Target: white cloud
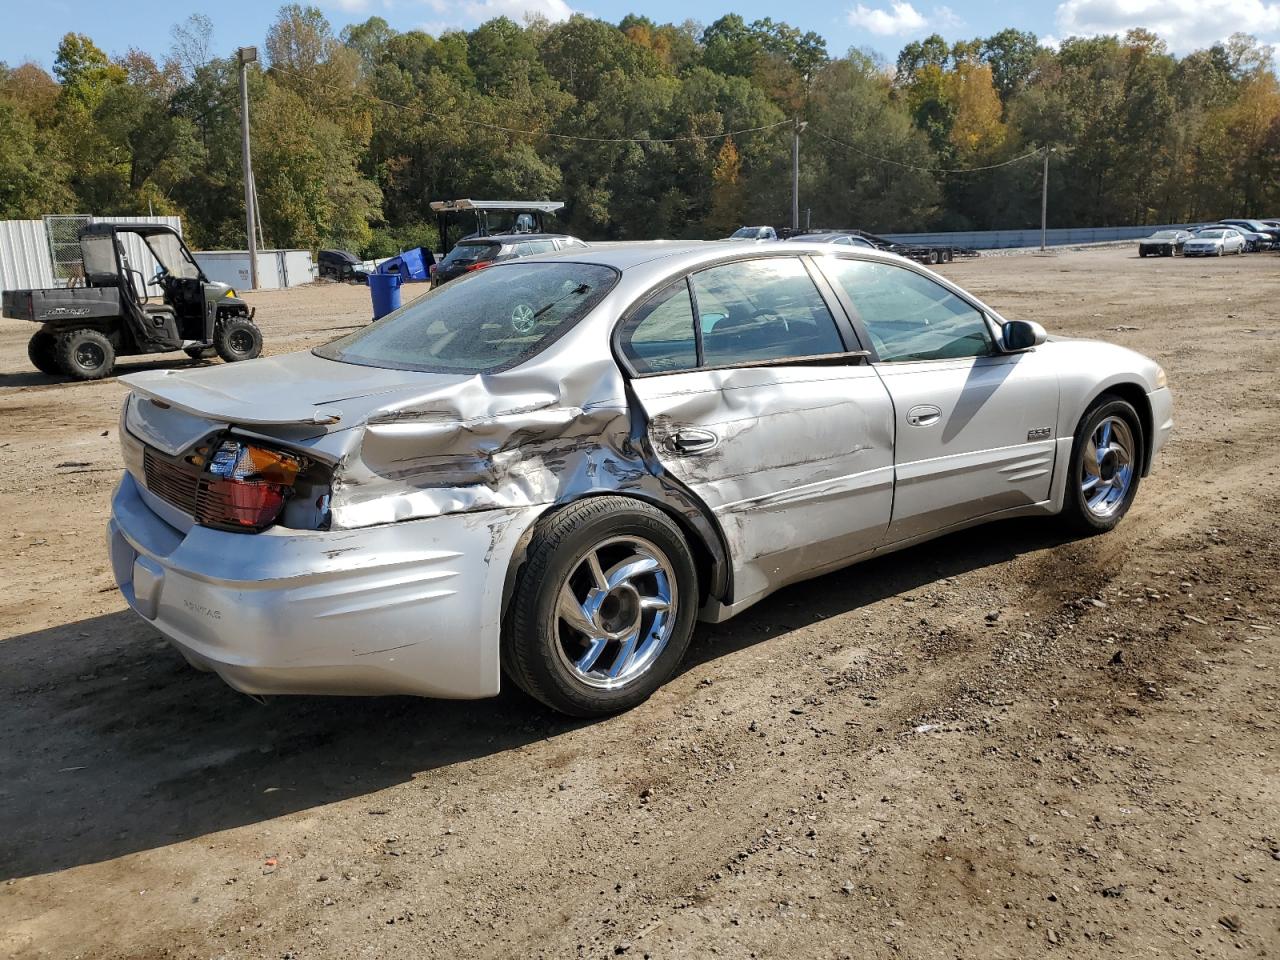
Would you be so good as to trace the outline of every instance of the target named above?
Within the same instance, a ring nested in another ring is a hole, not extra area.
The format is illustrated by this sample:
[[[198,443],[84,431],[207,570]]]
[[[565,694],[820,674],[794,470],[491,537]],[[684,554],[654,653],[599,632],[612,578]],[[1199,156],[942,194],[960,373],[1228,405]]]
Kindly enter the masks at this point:
[[[879,36],[891,36],[907,34],[922,30],[928,21],[910,3],[903,0],[892,0],[889,10],[868,7],[860,3],[849,10],[847,17],[849,24]]]
[[[859,3],[847,11],[847,21],[853,26],[878,36],[899,36],[963,29],[964,23],[949,6],[937,6],[927,15],[919,11],[907,0],[891,0],[888,8],[872,7]]]
[[[1056,33],[1062,36],[1087,36],[1101,34],[1121,34],[1134,27],[1146,28],[1163,38],[1174,52],[1183,53],[1208,46],[1237,32],[1273,37],[1280,32],[1280,3],[1263,0],[1064,0],[1056,9]]]
[[[522,25],[528,17],[541,16],[552,22],[562,21],[581,11],[573,8],[564,0],[460,0],[425,0],[425,5],[443,18],[424,25],[428,32],[437,34],[446,29],[472,28],[488,20],[504,16]]]

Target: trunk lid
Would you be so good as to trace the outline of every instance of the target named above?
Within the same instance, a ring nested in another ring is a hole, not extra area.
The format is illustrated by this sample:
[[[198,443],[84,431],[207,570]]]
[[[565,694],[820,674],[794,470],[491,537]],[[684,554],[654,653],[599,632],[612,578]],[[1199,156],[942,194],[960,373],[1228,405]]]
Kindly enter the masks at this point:
[[[137,394],[152,401],[155,406],[213,422],[258,427],[306,428],[311,437],[361,424],[372,413],[395,402],[400,394],[415,396],[464,382],[469,377],[384,369],[328,360],[307,352],[299,352],[245,362],[220,365],[196,371],[162,370],[141,372],[120,378]]]

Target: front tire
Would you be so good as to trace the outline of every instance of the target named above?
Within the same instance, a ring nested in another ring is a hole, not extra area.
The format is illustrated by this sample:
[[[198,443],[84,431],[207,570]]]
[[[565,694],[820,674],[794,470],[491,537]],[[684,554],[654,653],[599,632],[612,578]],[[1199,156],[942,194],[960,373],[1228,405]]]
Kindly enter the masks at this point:
[[[1062,516],[1065,522],[1078,533],[1091,534],[1109,531],[1117,525],[1130,508],[1139,486],[1145,449],[1141,420],[1131,404],[1113,395],[1104,395],[1082,418],[1074,438]]]
[[[57,358],[57,338],[46,330],[39,330],[29,340],[27,348],[29,360],[38,371],[50,376],[57,376],[61,371]]]
[[[254,359],[260,355],[263,343],[260,329],[247,317],[235,316],[219,320],[214,332],[214,345],[219,358],[228,363]]]
[[[57,338],[55,355],[58,367],[62,373],[75,380],[85,381],[96,380],[110,375],[114,368],[115,350],[109,339],[99,331],[88,329],[77,329],[62,334]]]
[[[510,678],[528,694],[553,709],[572,716],[593,717],[624,711],[644,701],[675,672],[690,642],[699,601],[697,572],[691,552],[681,529],[657,508],[625,497],[601,496],[573,503],[538,523],[517,581],[502,642],[503,664]]]

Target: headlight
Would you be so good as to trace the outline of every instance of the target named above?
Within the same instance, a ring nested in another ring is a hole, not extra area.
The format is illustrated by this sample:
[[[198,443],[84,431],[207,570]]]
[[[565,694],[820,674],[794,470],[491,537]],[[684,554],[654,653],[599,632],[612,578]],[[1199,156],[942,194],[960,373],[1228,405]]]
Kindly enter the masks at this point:
[[[1166,388],[1168,384],[1167,376],[1166,372],[1162,366],[1157,366],[1155,378],[1156,389]]]

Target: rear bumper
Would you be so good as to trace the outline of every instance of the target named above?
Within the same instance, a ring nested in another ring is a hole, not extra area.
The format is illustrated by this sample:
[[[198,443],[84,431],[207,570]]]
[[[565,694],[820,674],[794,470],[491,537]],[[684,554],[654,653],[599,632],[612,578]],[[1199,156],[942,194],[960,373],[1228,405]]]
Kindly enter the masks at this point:
[[[260,534],[227,533],[194,525],[185,535],[164,522],[146,505],[132,476],[125,474],[114,496],[107,541],[115,578],[126,600],[198,668],[215,671],[234,688],[250,694],[404,694],[458,698],[486,697],[498,693],[501,602],[506,573],[518,543],[536,511],[535,507],[450,515],[356,530],[334,531],[270,530]]]

